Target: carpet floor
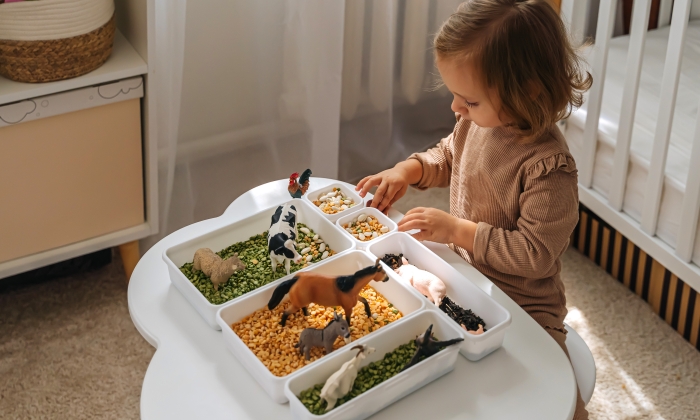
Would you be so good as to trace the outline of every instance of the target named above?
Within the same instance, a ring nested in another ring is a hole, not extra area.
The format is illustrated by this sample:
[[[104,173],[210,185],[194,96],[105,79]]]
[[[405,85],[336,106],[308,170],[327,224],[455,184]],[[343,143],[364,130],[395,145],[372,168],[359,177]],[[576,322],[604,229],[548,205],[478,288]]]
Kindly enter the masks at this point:
[[[135,330],[128,313],[124,275],[119,258],[117,254],[111,263],[99,269],[0,293],[0,419],[135,419],[139,417],[139,400],[142,381],[154,350]],[[646,303],[574,249],[569,249],[563,257],[563,277],[567,290],[569,313],[567,321],[584,339],[592,350],[598,370],[596,388],[588,408],[592,419],[700,419],[700,353],[652,312]],[[412,191],[396,205],[401,212],[422,204],[447,210],[447,190],[435,189],[424,192]]]

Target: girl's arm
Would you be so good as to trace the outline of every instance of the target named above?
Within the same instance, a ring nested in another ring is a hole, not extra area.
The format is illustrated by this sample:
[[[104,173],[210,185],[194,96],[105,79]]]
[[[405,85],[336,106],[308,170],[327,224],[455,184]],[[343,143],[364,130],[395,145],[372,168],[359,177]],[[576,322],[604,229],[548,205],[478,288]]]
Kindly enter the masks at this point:
[[[501,272],[528,278],[544,278],[554,274],[556,261],[563,251],[578,221],[578,197],[577,176],[573,164],[568,168],[564,168],[528,178],[523,192],[520,197],[520,214],[516,230],[508,230],[497,228],[483,222],[478,223],[474,232],[473,245],[473,253],[476,263],[488,265]],[[464,240],[469,241],[467,233]]]

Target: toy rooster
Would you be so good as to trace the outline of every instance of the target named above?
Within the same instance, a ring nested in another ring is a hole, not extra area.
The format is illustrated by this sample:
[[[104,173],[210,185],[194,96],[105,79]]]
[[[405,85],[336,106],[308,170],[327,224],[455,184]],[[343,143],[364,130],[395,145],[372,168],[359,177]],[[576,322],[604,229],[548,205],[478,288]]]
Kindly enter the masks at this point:
[[[291,175],[289,181],[288,190],[290,194],[293,198],[301,198],[307,191],[309,187],[309,179],[312,173],[311,169],[307,169],[300,176],[296,172]]]

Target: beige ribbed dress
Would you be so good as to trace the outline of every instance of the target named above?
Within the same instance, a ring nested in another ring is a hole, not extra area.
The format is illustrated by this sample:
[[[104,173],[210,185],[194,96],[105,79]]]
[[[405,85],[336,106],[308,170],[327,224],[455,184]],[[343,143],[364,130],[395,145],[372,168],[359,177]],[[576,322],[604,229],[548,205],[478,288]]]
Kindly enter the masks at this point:
[[[472,254],[457,246],[454,250],[476,267],[533,317],[541,326],[561,330],[566,313],[564,287],[560,277],[560,256],[564,252],[578,219],[577,171],[574,161],[558,128],[553,126],[545,136],[534,143],[522,144],[504,128],[481,128],[457,115],[458,121],[452,134],[428,151],[415,154],[409,158],[420,160],[423,167],[423,177],[414,187],[421,189],[432,187],[450,187],[450,214],[478,223]]]
[[[423,177],[414,187],[421,189],[432,187],[450,187],[450,214],[478,223],[472,253],[454,245],[454,250],[488,277],[540,324],[569,356],[565,343],[566,333],[563,322],[567,313],[564,286],[560,277],[561,265],[560,258],[578,221],[578,206],[577,171],[574,160],[559,129],[554,126],[544,136],[533,143],[526,144],[521,142],[505,128],[481,128],[457,115],[457,123],[452,134],[426,152],[414,154],[409,158],[419,160],[423,168]],[[578,390],[574,419],[583,420],[589,417]]]

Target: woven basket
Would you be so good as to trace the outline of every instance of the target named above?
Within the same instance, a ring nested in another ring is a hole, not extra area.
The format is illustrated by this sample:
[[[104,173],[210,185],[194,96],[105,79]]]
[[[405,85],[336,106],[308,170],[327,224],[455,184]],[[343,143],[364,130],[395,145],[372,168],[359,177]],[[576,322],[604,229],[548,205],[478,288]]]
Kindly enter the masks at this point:
[[[90,72],[101,66],[111,55],[115,31],[115,19],[114,15],[107,23],[93,31],[80,35],[68,38],[39,41],[26,41],[0,40],[0,75],[16,81],[34,83],[61,80],[76,77]]]

